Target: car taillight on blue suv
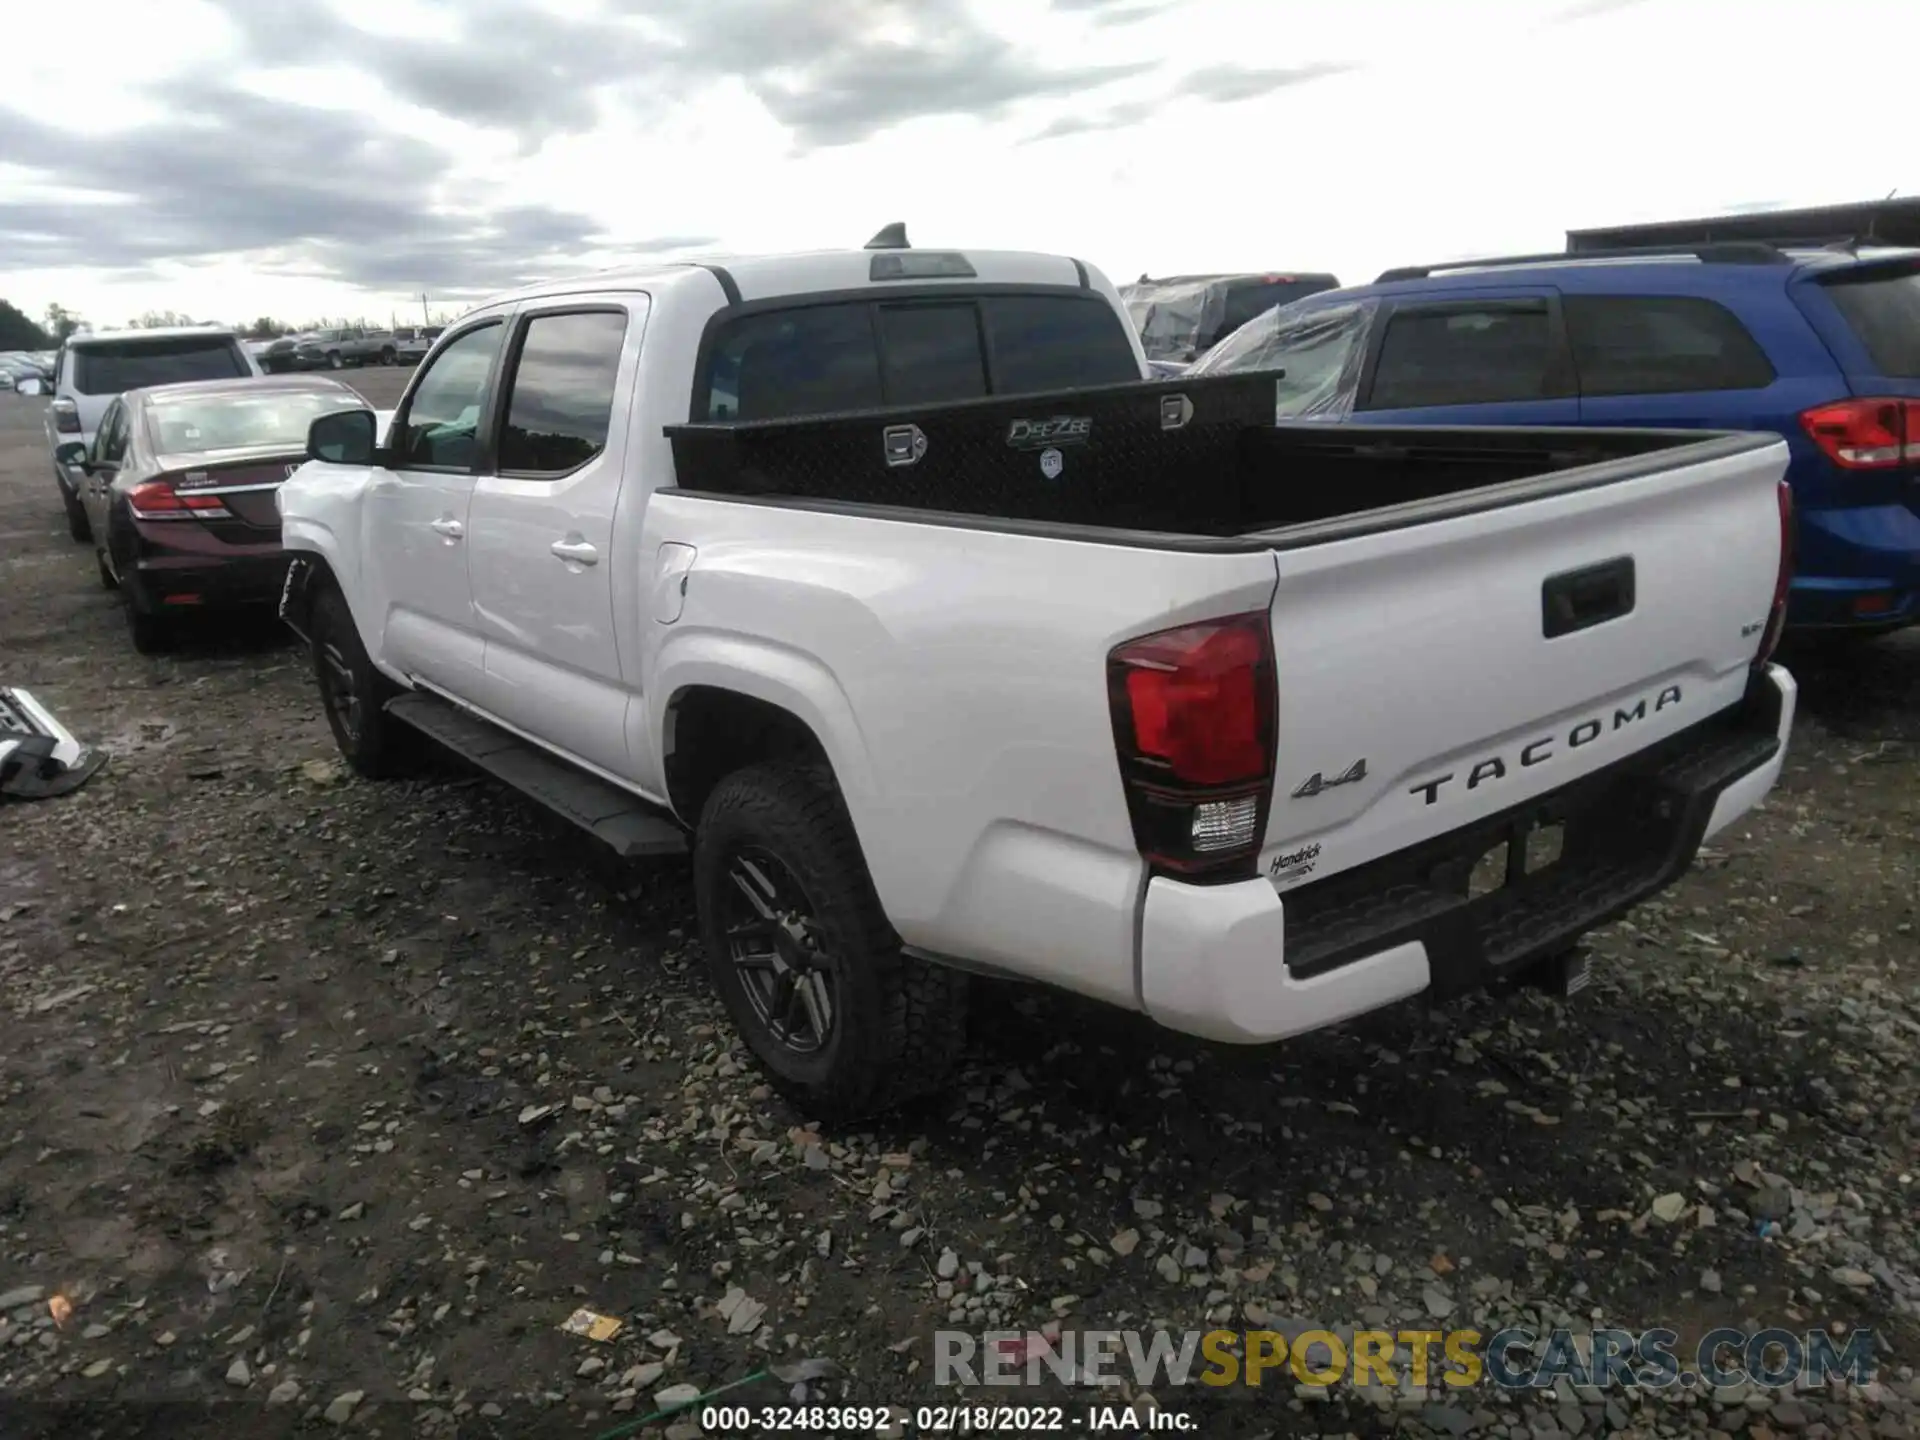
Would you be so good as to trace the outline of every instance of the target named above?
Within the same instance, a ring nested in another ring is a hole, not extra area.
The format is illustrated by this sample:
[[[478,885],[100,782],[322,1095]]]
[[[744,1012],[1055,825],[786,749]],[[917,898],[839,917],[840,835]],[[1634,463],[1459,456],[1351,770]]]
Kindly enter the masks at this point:
[[[1799,417],[1809,436],[1834,463],[1846,469],[1893,469],[1920,463],[1920,400],[1890,397],[1854,398],[1808,410]]]

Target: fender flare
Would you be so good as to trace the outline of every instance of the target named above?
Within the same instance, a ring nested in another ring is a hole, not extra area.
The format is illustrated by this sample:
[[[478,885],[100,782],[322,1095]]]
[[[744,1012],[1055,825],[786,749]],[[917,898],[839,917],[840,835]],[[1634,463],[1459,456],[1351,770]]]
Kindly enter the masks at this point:
[[[811,730],[829,761],[858,833],[863,813],[870,816],[881,792],[871,752],[849,699],[835,674],[815,656],[765,640],[716,631],[686,630],[670,635],[656,656],[646,721],[664,764],[669,712],[681,694],[697,686],[732,691],[787,710]]]
[[[342,545],[336,532],[324,523],[311,517],[283,517],[282,547],[291,559],[287,586],[282,595],[280,615],[303,640],[308,640],[303,628],[293,622],[288,610],[296,596],[310,601],[313,583],[324,575],[333,581],[345,600],[370,658],[379,666],[380,629],[365,612],[365,601],[359,596],[358,567],[350,560],[348,547]]]

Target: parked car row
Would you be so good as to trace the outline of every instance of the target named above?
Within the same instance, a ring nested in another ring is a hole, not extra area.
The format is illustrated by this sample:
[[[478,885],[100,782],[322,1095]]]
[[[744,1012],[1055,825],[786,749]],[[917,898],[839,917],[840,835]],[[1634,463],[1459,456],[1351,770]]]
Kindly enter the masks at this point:
[[[392,331],[398,363],[415,364],[424,358],[434,343],[446,328],[440,324],[421,327],[402,327]]]
[[[721,997],[760,1065],[813,1116],[868,1112],[937,1083],[957,1050],[973,974],[1009,975],[1080,991],[1197,1035],[1247,1043],[1297,1034],[1412,995],[1521,979],[1571,993],[1586,979],[1578,937],[1664,887],[1776,782],[1796,693],[1772,655],[1787,621],[1886,626],[1912,616],[1916,471],[1915,252],[1690,251],[1420,268],[1275,304],[1296,276],[1185,278],[1191,368],[1159,379],[1143,332],[1162,312],[1067,256],[914,250],[893,226],[860,250],[659,265],[500,296],[439,335],[388,418],[333,380],[259,379],[233,339],[142,336],[230,373],[178,377],[123,335],[69,342],[49,423],[60,475],[84,474],[79,520],[145,648],[174,611],[269,597],[309,648],[318,697],[342,756],[370,778],[402,772],[419,737],[447,745],[627,855],[691,852],[705,952]]]
[[[346,385],[321,377],[251,377],[143,386],[108,401],[90,446],[74,439],[57,445],[54,456],[81,508],[75,536],[93,543],[103,586],[119,594],[135,649],[148,654],[166,647],[182,611],[266,605],[277,599],[286,574],[275,492],[304,459],[307,433],[313,419],[363,403]]]
[[[0,353],[0,392],[14,392],[26,394],[39,394],[50,384],[52,373],[52,355],[46,352],[11,351]]]
[[[371,364],[392,365],[398,363],[400,352],[396,332],[358,327],[337,327],[308,331],[282,337],[267,344],[261,354],[261,364],[268,373],[280,373],[318,369],[337,369]]]

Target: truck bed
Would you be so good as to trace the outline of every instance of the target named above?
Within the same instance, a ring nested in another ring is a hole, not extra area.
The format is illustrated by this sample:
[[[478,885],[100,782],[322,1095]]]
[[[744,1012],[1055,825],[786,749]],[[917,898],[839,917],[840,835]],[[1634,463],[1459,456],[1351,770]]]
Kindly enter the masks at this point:
[[[977,520],[1097,529],[1164,542],[1172,537],[1209,548],[1285,548],[1640,477],[1663,468],[1763,447],[1769,437],[1696,431],[1275,424],[1272,375],[1226,375],[788,420],[668,426],[679,491],[793,505],[910,513],[922,520]]]

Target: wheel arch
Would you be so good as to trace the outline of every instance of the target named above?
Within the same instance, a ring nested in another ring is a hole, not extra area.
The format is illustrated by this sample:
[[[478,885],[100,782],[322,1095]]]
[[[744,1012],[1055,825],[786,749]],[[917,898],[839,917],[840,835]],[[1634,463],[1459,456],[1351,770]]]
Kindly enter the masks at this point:
[[[664,776],[668,798],[676,814],[688,825],[696,824],[713,789],[729,775],[754,764],[784,760],[825,765],[838,784],[840,779],[827,749],[813,726],[792,708],[773,699],[709,680],[680,685],[665,706],[661,732]]]

